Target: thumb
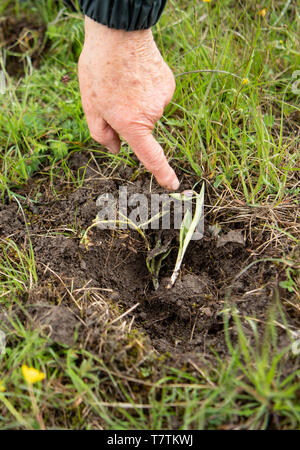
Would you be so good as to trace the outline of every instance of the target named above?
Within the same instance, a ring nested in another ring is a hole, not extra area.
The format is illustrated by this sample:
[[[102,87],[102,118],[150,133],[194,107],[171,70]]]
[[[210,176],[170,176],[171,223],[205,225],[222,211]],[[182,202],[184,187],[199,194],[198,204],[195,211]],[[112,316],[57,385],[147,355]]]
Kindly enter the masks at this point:
[[[96,120],[90,121],[88,115],[87,118],[91,137],[99,143],[108,148],[111,152],[117,154],[120,150],[120,140],[118,135],[116,132],[103,118],[99,117]]]
[[[169,165],[165,155],[163,149],[150,132],[148,134],[138,135],[129,138],[127,141],[138,158],[144,165],[155,177],[158,183],[165,188],[169,190],[177,190],[180,183],[174,171]]]

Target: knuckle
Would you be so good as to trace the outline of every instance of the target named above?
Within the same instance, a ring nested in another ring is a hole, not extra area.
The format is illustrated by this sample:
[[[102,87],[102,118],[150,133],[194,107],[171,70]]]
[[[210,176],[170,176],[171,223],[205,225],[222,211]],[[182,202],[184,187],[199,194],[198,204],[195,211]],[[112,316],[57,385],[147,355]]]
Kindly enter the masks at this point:
[[[122,133],[122,132],[127,130],[127,129],[130,124],[130,120],[129,122],[128,116],[126,116],[122,114],[114,119],[113,125],[114,129],[115,129]]]
[[[174,91],[176,87],[176,83],[175,78],[172,72],[170,70],[169,84],[168,82],[170,90],[170,91],[174,92]]]
[[[150,153],[144,157],[144,164],[147,168],[149,167],[153,173],[157,172],[161,170],[163,163],[164,165],[165,159],[164,154],[162,149],[158,151]]]
[[[166,104],[169,104],[171,101],[173,97],[176,87],[176,84],[174,79],[170,84],[166,95]]]
[[[142,137],[147,135],[153,128],[153,122],[150,117],[147,117],[145,113],[143,116],[138,118],[132,116],[122,120],[119,129],[122,135],[126,138],[126,137],[130,138],[132,136],[137,136]]]

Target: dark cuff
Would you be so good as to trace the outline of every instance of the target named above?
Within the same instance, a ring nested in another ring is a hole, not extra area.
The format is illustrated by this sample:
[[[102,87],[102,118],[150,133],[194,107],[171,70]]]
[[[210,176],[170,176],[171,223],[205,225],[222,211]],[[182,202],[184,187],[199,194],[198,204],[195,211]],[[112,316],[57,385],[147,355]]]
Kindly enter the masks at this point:
[[[76,11],[76,6],[75,8],[74,0],[63,0],[63,3],[73,11]],[[78,11],[78,8],[77,9]]]
[[[144,29],[148,29],[157,23],[165,6],[167,0],[79,0],[79,4],[83,13],[92,19],[111,28],[120,29],[131,31]]]

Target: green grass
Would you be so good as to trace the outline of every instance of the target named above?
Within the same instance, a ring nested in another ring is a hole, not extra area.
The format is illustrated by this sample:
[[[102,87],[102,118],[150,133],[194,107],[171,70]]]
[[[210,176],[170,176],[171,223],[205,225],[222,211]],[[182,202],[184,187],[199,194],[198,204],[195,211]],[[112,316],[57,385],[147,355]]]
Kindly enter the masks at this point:
[[[251,208],[267,207],[272,213],[272,219],[261,222],[261,230],[271,226],[278,233],[286,279],[280,283],[291,295],[294,314],[299,314],[299,256],[296,249],[300,242],[299,229],[291,217],[299,216],[299,90],[293,89],[293,75],[300,66],[299,33],[299,12],[294,1],[267,0],[262,4],[251,1],[216,0],[206,3],[196,0],[169,0],[167,10],[154,30],[155,38],[165,59],[175,73],[177,84],[176,94],[155,131],[174,167],[207,180],[218,194],[220,201],[225,197]],[[120,339],[119,323],[108,329],[117,350],[124,348],[124,363],[111,362],[105,344],[102,359],[87,351],[78,338],[73,348],[52,343],[46,334],[23,326],[19,316],[4,325],[7,336],[6,353],[0,357],[0,429],[22,428],[31,429],[47,428],[90,429],[98,428],[119,429],[201,429],[232,428],[261,429],[272,428],[291,429],[300,427],[300,381],[299,358],[290,350],[295,337],[277,299],[260,339],[255,318],[243,318],[252,329],[255,345],[250,347],[238,311],[224,306],[224,331],[230,357],[222,361],[215,352],[214,361],[204,361],[203,367],[166,367],[157,381],[156,375],[168,356],[147,355],[148,348],[143,335],[125,326]],[[22,195],[22,187],[37,171],[48,177],[50,186],[57,177],[76,188],[84,184],[84,174],[74,176],[67,164],[72,153],[85,150],[100,158],[105,157],[114,166],[136,163],[125,143],[118,157],[106,154],[105,150],[91,141],[82,110],[75,65],[83,42],[83,23],[81,15],[66,10],[59,1],[3,2],[0,7],[0,15],[8,15],[7,8],[17,17],[36,17],[46,26],[45,51],[38,69],[32,69],[31,48],[22,55],[25,71],[24,78],[10,77],[5,71],[7,58],[14,52],[3,47],[0,56],[0,69],[5,72],[7,89],[0,97],[0,201],[17,201]],[[16,311],[28,316],[24,304],[38,283],[33,247],[19,248],[12,236],[0,241],[0,311]],[[21,366],[25,363],[47,373],[46,381],[33,385],[34,399],[21,374]],[[107,304],[108,324],[121,313]],[[285,220],[276,220],[287,203],[291,206]],[[278,329],[285,329],[286,343],[279,342]],[[268,9],[264,19],[258,13],[261,6]],[[130,376],[126,376],[126,364],[135,368]],[[66,74],[71,78],[67,84],[61,80]],[[236,331],[235,339],[230,335],[233,327]],[[145,354],[140,349],[141,341],[145,346]],[[229,322],[229,310],[234,321]]]
[[[20,366],[24,361],[47,374],[47,382],[34,387],[34,394],[48,428],[91,428],[136,429],[173,429],[174,420],[180,420],[182,429],[211,429],[227,427],[245,429],[262,429],[280,424],[280,428],[299,428],[300,410],[298,396],[300,385],[296,359],[291,358],[290,345],[278,351],[276,326],[270,320],[266,327],[263,342],[259,343],[255,322],[249,317],[257,343],[250,350],[237,313],[233,312],[238,331],[238,347],[232,346],[225,315],[225,329],[232,356],[225,362],[217,357],[214,365],[201,370],[195,375],[184,369],[169,368],[166,374],[156,382],[149,381],[149,373],[161,362],[152,358],[151,365],[145,363],[139,367],[140,376],[135,379],[121,372],[115,372],[106,366],[103,360],[87,351],[53,347],[50,342],[35,331],[26,331],[20,323],[11,323],[10,339],[11,343],[1,364],[6,369],[2,382],[7,391],[0,393],[1,430],[21,426],[27,429],[40,429],[37,419],[32,412],[32,403],[27,386],[22,378]],[[288,363],[291,368],[289,373],[285,370]],[[4,406],[12,414],[5,414]],[[84,418],[89,413],[90,421]]]

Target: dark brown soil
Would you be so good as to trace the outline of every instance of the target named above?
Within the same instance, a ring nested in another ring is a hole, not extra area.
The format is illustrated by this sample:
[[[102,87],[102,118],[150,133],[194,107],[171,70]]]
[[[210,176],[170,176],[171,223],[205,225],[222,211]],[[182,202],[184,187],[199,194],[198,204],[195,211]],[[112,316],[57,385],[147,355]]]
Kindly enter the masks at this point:
[[[31,63],[34,68],[38,67],[41,56],[45,48],[45,26],[34,21],[30,21],[26,18],[22,18],[18,20],[12,16],[8,17],[0,17],[0,49],[3,52],[5,64],[5,68],[8,74],[12,76],[23,76],[25,71],[26,57],[30,58]]]
[[[241,231],[245,238],[245,244],[224,239],[222,245],[208,232],[208,227],[218,220],[223,223],[231,211],[224,212],[217,217],[211,212],[207,212],[204,239],[190,243],[180,276],[173,288],[166,290],[166,283],[174,267],[178,245],[178,231],[163,231],[162,239],[172,241],[173,249],[165,261],[160,273],[160,288],[154,292],[151,278],[145,263],[147,252],[143,240],[135,230],[101,230],[94,228],[89,232],[90,246],[86,249],[80,242],[83,231],[91,224],[97,213],[96,198],[102,193],[111,192],[117,194],[118,187],[127,183],[129,192],[149,192],[149,176],[142,173],[134,183],[129,182],[131,169],[118,170],[118,177],[109,179],[96,172],[97,167],[90,163],[82,188],[72,189],[63,181],[55,186],[55,194],[49,187],[48,178],[36,175],[30,184],[22,190],[22,196],[26,191],[29,198],[34,198],[37,191],[42,194],[37,203],[21,201],[27,224],[26,230],[23,214],[15,200],[0,206],[0,239],[11,238],[23,249],[28,249],[29,235],[32,243],[38,272],[38,285],[29,292],[24,302],[32,324],[41,329],[55,341],[71,346],[75,335],[90,350],[98,352],[97,337],[101,328],[101,320],[83,293],[97,290],[102,299],[117,307],[121,305],[123,313],[138,304],[126,318],[135,318],[135,324],[149,336],[155,351],[185,358],[192,354],[210,355],[212,350],[222,355],[227,354],[222,311],[226,305],[226,298],[236,305],[241,315],[251,317],[264,328],[275,294],[280,293],[283,301],[286,293],[278,289],[278,282],[284,276],[281,268],[273,262],[265,261],[253,265],[240,276],[237,275],[252,262],[259,259],[278,256],[278,250],[269,245],[261,255],[255,252],[267,237],[261,233],[250,233],[248,222],[234,222],[222,226],[223,237],[232,230]],[[70,164],[75,174],[87,165],[88,157],[82,153],[74,153]],[[146,233],[153,248],[159,232],[151,230]],[[290,315],[290,321],[299,326],[299,317]],[[182,187],[189,186],[183,176]],[[212,198],[208,184],[208,197]],[[254,228],[255,217],[250,225]]]

